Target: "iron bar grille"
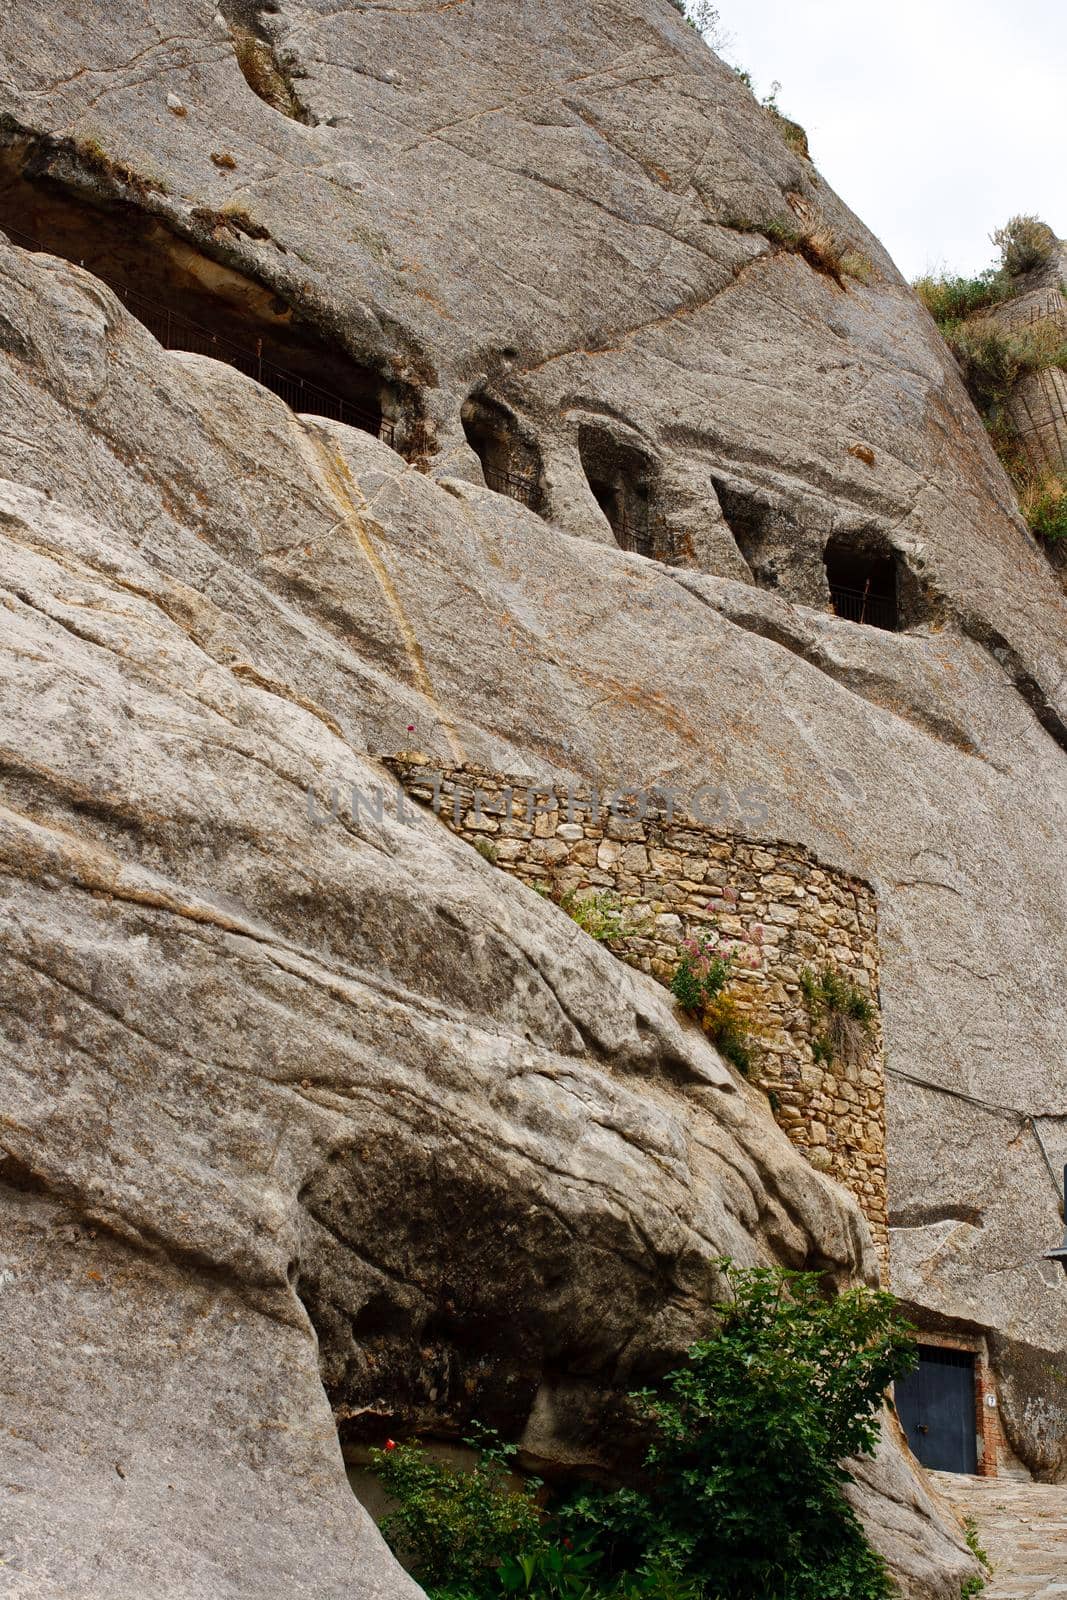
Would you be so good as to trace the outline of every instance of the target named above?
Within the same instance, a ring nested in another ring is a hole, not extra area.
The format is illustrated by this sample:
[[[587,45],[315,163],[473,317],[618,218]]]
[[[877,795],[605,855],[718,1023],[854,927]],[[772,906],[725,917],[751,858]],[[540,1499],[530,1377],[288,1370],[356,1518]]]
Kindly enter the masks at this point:
[[[391,446],[394,442],[395,424],[367,409],[262,358],[261,348],[242,345],[199,324],[179,312],[130,289],[113,287],[113,291],[165,349],[205,355],[224,362],[271,389],[293,409],[330,418],[373,434]],[[47,245],[18,229],[6,225],[3,230],[16,244],[34,251],[50,253]]]
[[[487,487],[496,492],[504,494],[525,505],[533,507],[536,496],[536,482],[534,476],[511,471],[503,471],[483,465],[483,476]]]
[[[865,590],[856,590],[831,584],[830,589],[831,600],[835,613],[843,619],[892,630],[897,627],[897,610],[895,602],[891,597],[873,594]]]

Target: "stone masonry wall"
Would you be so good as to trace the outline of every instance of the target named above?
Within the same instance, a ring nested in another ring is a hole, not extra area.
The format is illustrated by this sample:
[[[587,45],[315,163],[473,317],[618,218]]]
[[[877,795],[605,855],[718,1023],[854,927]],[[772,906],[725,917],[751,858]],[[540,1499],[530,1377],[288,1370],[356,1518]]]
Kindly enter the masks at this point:
[[[867,883],[821,864],[800,845],[749,837],[701,822],[660,805],[637,817],[634,796],[626,805],[584,790],[550,789],[469,767],[447,771],[400,756],[386,762],[411,798],[434,807],[443,821],[501,868],[558,899],[569,892],[613,893],[641,930],[609,946],[621,958],[668,985],[678,964],[681,940],[712,929],[742,942],[750,965],[738,964],[729,989],[753,1028],[758,1046],[751,1079],[768,1094],[777,1121],[817,1168],[834,1176],[857,1196],[885,1261],[887,1234],[884,1080],[879,1001],[876,901]],[[867,991],[875,1007],[876,1028],[858,1060],[818,1062],[811,1046],[819,1030],[809,1017],[800,982],[802,970],[836,967]]]

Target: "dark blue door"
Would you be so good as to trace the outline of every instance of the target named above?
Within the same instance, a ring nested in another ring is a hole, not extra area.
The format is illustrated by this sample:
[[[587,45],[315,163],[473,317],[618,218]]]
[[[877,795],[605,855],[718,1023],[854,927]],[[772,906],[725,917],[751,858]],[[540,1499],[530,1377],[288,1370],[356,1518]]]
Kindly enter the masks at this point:
[[[914,1372],[895,1384],[895,1401],[900,1421],[912,1450],[922,1464],[930,1469],[973,1474],[977,1472],[977,1449],[974,1356],[968,1352],[920,1345],[918,1367]]]

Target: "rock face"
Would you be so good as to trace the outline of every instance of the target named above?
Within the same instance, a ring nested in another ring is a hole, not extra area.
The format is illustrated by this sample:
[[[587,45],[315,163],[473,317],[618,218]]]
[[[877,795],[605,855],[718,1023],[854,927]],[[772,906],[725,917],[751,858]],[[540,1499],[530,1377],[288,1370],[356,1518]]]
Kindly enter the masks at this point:
[[[312,826],[304,785],[337,778],[370,793],[381,777],[305,691],[339,661],[330,634],[183,534],[172,547],[182,579],[138,554],[134,540],[8,482],[0,499],[7,614],[3,833],[5,1157],[0,1169],[9,1362],[5,1380],[6,1572],[19,1596],[415,1594],[348,1493],[320,1369],[344,1434],[359,1438],[361,1410],[410,1428],[453,1429],[472,1413],[524,1434],[531,1451],[596,1463],[605,1391],[679,1352],[701,1326],[720,1254],[808,1265],[840,1281],[877,1270],[866,1227],[850,1198],[809,1167],[693,1028],[682,1028],[656,985],[614,960],[529,889],[509,882],[431,817]],[[909,1593],[949,1596],[968,1562],[936,1511],[914,1491],[899,1517],[927,1578]],[[50,294],[100,305],[89,279],[5,252],[5,294],[24,276],[40,296],[5,305],[37,345]],[[198,376],[157,362],[139,385],[132,365],[116,376],[115,390],[150,407],[162,388],[195,403]],[[289,676],[270,676],[245,658],[240,635],[251,624],[289,640]],[[224,428],[234,449],[265,402],[243,382]],[[873,1521],[906,1476],[891,1454],[874,1466]],[[279,406],[273,423],[298,439],[306,428]],[[115,316],[142,358],[146,341]]]
[[[1049,1373],[1067,1339],[1067,1294],[1036,1258],[1058,1232],[1057,1200],[1031,1120],[1055,1161],[1067,1152],[1062,1092],[1066,655],[1063,596],[1025,528],[945,349],[883,252],[664,0],[572,6],[475,0],[434,10],[282,1],[275,10],[177,0],[68,9],[63,22],[17,0],[0,66],[0,226],[51,247],[56,258],[0,243],[0,533],[4,537],[4,993],[5,1305],[26,1338],[4,1394],[14,1594],[50,1596],[412,1593],[348,1493],[318,1366],[346,1439],[379,1421],[446,1431],[474,1412],[562,1459],[591,1459],[601,1397],[672,1356],[700,1325],[718,1254],[818,1266],[840,1282],[875,1265],[857,1208],[806,1163],[659,992],[433,822],[372,813],[316,827],[305,794],[387,781],[375,758],[417,744],[432,760],[561,779],[759,792],[769,831],[874,884],[880,904],[894,1283],[922,1320],[988,1331],[1001,1365],[1003,1417],[1014,1450],[1048,1476],[1067,1470],[1062,1396]],[[220,361],[163,351],[100,276],[339,393],[398,446],[308,415]],[[890,1442],[863,1495],[908,1594],[953,1597],[969,1566]],[[906,633],[861,627],[830,614],[823,553],[830,538],[895,566]],[[861,277],[812,265],[821,231]]]

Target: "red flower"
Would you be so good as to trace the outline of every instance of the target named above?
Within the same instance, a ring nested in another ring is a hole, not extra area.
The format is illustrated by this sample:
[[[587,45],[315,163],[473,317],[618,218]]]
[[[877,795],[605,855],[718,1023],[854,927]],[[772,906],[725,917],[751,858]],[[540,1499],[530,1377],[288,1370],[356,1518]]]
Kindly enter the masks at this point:
[[[393,1451],[396,1447],[396,1442],[392,1439],[386,1439],[384,1447],[386,1451]]]
[[[568,1549],[568,1550],[573,1548],[572,1542],[570,1538],[564,1538],[563,1542],[564,1548]]]
[[[415,725],[407,725],[407,731],[410,732],[415,731]]]

